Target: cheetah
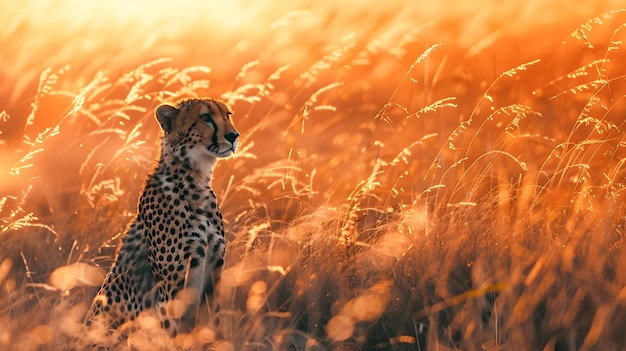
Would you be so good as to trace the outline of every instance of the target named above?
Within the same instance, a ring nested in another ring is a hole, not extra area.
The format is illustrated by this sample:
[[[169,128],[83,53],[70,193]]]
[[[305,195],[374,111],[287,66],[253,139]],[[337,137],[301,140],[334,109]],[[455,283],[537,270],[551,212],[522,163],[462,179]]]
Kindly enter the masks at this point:
[[[156,109],[155,115],[162,129],[162,141],[158,164],[148,176],[138,202],[138,212],[129,224],[118,247],[114,263],[110,269],[85,318],[85,324],[88,328],[96,323],[108,330],[114,330],[127,321],[134,321],[142,312],[151,311],[164,329],[172,335],[177,334],[177,322],[182,313],[173,313],[170,302],[176,299],[183,301],[183,309],[200,302],[203,294],[212,294],[224,266],[225,238],[222,217],[215,194],[211,187],[212,173],[218,158],[228,157],[236,151],[239,135],[232,122],[230,108],[224,103],[211,98],[181,100],[174,106],[165,103]]]

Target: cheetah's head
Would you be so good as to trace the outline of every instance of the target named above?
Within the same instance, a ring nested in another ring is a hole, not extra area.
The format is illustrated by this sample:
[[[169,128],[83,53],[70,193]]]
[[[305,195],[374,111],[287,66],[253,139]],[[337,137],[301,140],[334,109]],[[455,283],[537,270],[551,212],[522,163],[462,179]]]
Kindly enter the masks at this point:
[[[202,158],[207,157],[227,157],[237,150],[239,134],[233,125],[231,118],[232,112],[226,104],[212,99],[205,98],[184,100],[180,102],[175,106],[164,104],[157,108],[155,114],[165,134],[163,138],[164,146],[168,143],[171,150],[183,157]]]

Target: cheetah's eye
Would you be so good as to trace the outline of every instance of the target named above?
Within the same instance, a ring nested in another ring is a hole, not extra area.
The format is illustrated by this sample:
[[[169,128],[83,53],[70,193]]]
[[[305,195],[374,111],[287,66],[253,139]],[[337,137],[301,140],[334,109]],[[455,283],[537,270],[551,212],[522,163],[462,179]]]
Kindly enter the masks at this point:
[[[201,121],[209,123],[207,122],[211,121],[211,115],[207,113],[204,113],[200,115],[199,118]]]

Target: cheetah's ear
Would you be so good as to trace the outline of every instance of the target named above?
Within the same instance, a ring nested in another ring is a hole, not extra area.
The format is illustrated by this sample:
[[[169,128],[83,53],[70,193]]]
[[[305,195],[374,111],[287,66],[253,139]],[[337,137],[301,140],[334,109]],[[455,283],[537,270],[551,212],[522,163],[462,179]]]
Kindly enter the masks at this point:
[[[158,106],[155,112],[156,117],[162,128],[166,134],[171,132],[172,128],[172,122],[179,112],[179,111],[176,107],[166,104]]]

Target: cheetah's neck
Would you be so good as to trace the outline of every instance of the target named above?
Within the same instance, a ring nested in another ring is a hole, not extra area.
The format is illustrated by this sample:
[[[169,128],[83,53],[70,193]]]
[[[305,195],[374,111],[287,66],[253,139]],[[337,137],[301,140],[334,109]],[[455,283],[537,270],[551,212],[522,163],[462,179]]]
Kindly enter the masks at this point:
[[[191,157],[187,151],[183,148],[172,147],[164,138],[158,168],[171,174],[190,175],[198,181],[202,181],[210,184],[212,178],[213,170],[216,164],[217,160],[215,157],[204,157],[200,160]]]

